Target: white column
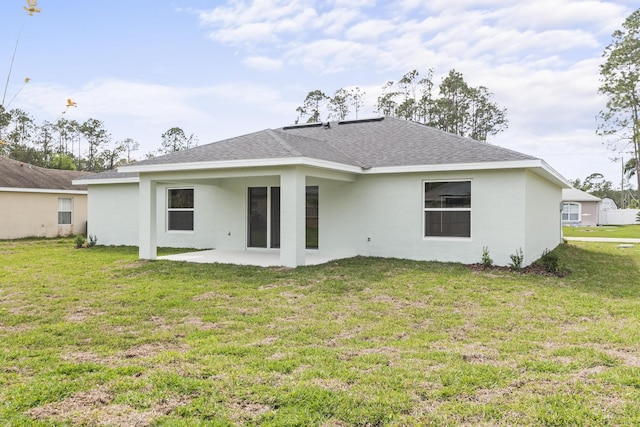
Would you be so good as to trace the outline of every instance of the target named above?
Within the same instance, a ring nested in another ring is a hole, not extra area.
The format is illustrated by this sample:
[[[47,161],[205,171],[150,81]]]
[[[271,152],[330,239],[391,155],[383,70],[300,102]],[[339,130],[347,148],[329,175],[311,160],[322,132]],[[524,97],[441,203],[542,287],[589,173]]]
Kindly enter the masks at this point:
[[[306,228],[305,224],[306,188],[306,177],[300,170],[295,168],[281,172],[281,202],[280,215],[281,227],[280,261],[283,266],[292,267],[305,265]]]
[[[157,188],[156,181],[140,176],[139,189],[139,258],[151,260],[156,259],[157,253]]]

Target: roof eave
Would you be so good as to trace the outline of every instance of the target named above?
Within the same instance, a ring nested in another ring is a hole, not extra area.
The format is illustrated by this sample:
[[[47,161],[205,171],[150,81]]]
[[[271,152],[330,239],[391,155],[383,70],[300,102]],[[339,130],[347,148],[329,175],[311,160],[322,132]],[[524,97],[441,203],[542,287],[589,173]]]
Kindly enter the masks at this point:
[[[571,187],[565,178],[547,164],[544,160],[538,159],[532,159],[528,160],[502,161],[486,162],[464,163],[455,163],[424,165],[393,166],[389,167],[373,167],[362,171],[363,174],[380,174],[403,173],[432,172],[466,171],[483,170],[525,169],[529,169],[548,180],[563,188],[567,188]]]
[[[139,183],[139,177],[127,177],[125,178],[120,178],[88,179],[83,179],[73,180],[72,183],[74,185],[84,185],[107,184],[114,184],[135,183]]]
[[[9,192],[32,193],[60,194],[65,194],[86,195],[88,190],[80,190],[58,189],[44,189],[36,188],[4,187],[0,187],[0,192]]]
[[[258,167],[299,166],[309,166],[351,173],[362,173],[361,167],[319,159],[304,157],[291,157],[289,158],[249,159],[202,162],[178,163],[164,164],[142,165],[138,166],[134,165],[124,166],[117,168],[118,172],[148,173],[159,172],[177,172],[184,171],[226,169]]]

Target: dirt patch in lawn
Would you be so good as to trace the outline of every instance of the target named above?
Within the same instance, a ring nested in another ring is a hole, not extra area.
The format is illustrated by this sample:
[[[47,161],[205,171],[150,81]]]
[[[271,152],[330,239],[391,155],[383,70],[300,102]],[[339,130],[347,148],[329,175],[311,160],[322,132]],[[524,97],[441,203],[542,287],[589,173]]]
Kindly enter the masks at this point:
[[[226,405],[229,417],[233,421],[238,422],[244,425],[249,423],[256,418],[272,410],[270,406],[252,402],[238,401],[231,402]]]
[[[61,359],[73,363],[92,363],[101,365],[116,366],[126,366],[130,364],[129,360],[135,360],[153,357],[164,352],[183,352],[187,351],[187,346],[170,343],[154,343],[152,344],[144,344],[131,347],[114,355],[106,356],[102,356],[92,352],[87,351],[69,352],[61,354]]]
[[[173,397],[161,400],[146,411],[139,411],[130,406],[121,404],[112,404],[114,396],[104,389],[95,389],[76,393],[66,399],[29,410],[25,414],[37,420],[52,421],[58,423],[67,423],[71,425],[120,426],[124,427],[135,426],[149,426],[156,419],[173,411],[176,407],[185,405],[190,402],[191,398],[185,396]]]
[[[231,296],[212,291],[193,297],[192,300],[194,301],[219,300],[227,300],[232,298]]]
[[[82,322],[92,317],[104,314],[103,312],[95,312],[92,308],[88,307],[78,307],[66,315],[65,320],[68,322],[77,323]]]

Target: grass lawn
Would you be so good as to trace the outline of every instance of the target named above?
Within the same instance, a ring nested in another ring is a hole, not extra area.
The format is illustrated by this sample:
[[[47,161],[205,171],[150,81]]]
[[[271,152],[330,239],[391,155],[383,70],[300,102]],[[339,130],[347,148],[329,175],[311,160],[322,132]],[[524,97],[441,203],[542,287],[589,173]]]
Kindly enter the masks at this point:
[[[640,224],[634,224],[636,225],[609,226],[587,227],[563,227],[563,237],[588,237],[611,238],[640,238]]]
[[[355,258],[317,266],[288,269],[138,261],[136,248],[98,247],[76,250],[72,239],[43,240],[0,241],[0,425],[108,425],[221,426],[244,425],[279,426],[534,425],[639,425],[640,413],[640,246],[622,249],[615,244],[575,243],[558,248],[562,266],[572,273],[560,278],[501,271],[473,271],[464,265],[367,258]]]

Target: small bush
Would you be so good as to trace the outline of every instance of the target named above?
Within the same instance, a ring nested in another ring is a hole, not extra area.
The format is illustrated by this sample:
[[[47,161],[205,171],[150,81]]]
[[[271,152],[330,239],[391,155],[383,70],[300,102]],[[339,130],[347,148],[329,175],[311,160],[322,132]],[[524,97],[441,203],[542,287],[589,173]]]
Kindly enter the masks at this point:
[[[537,262],[545,268],[545,270],[551,273],[557,273],[559,270],[559,259],[558,255],[554,252],[545,249],[542,254],[540,260]]]
[[[640,224],[640,212],[638,212],[636,216],[636,222],[639,222]]]
[[[516,252],[515,254],[510,255],[511,261],[509,265],[510,268],[514,270],[519,270],[522,268],[522,264],[524,259],[523,251],[520,247]]]
[[[84,236],[82,235],[77,235],[75,239],[75,246],[77,249],[82,248],[83,248],[86,242],[86,240]]]
[[[90,234],[89,237],[88,244],[87,242],[87,247],[92,247],[96,245],[98,240],[96,235]]]
[[[489,255],[489,251],[487,246],[483,247],[481,263],[484,268],[488,268],[492,266],[493,265],[493,261],[491,257]]]

